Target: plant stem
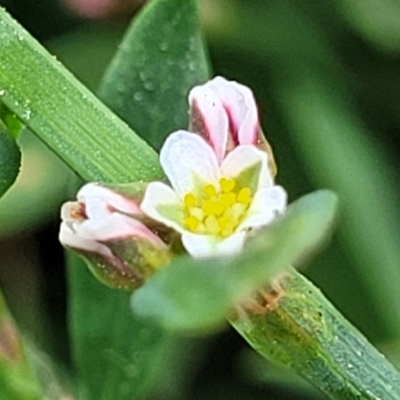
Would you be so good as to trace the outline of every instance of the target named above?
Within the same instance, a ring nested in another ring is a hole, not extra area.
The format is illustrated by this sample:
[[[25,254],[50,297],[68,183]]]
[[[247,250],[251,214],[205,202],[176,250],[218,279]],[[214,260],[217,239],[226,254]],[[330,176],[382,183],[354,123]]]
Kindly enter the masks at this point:
[[[294,270],[276,279],[265,291],[260,292],[238,307],[236,316],[231,319],[231,323],[253,348],[266,358],[291,368],[334,399],[347,400],[353,399],[400,400],[400,376],[397,370],[345,319],[310,281]]]

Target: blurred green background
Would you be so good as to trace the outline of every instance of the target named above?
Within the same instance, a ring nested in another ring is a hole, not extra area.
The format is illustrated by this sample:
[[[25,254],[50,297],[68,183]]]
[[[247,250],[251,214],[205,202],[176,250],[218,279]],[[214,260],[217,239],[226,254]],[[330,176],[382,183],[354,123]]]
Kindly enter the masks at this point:
[[[394,361],[399,360],[400,318],[400,195],[398,187],[400,168],[398,157],[400,119],[400,4],[389,0],[199,0],[201,18],[214,72],[250,86],[255,93],[265,134],[273,147],[278,164],[278,182],[285,186],[292,200],[317,188],[331,188],[340,195],[341,211],[338,227],[329,246],[303,269],[345,316]],[[73,195],[78,182],[74,174],[31,133],[25,130],[19,139],[23,154],[22,172],[15,185],[0,201],[0,281],[12,310],[21,328],[52,354],[68,369],[71,363],[66,325],[67,305],[63,252],[57,240],[58,212],[61,203]],[[143,1],[110,0],[107,6],[96,8],[96,0],[87,1],[91,7],[79,7],[78,0],[41,0],[0,0],[1,4],[90,88],[95,91],[104,70],[112,56],[132,15],[140,9]],[[250,350],[234,331],[227,329],[218,335],[194,340],[190,348],[186,371],[178,390],[153,395],[153,399],[266,399],[324,399],[322,395],[287,373],[269,365]]]

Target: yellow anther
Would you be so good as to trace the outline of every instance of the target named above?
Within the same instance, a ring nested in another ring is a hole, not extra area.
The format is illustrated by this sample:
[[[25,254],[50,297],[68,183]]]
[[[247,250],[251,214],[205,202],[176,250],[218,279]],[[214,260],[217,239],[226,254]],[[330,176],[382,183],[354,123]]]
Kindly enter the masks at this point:
[[[208,184],[203,187],[203,191],[210,197],[218,195],[217,194],[216,188],[211,184]]]
[[[215,216],[213,215],[209,215],[205,220],[205,227],[208,234],[215,235],[219,234],[220,228],[217,220]]]
[[[183,222],[184,226],[189,230],[198,234],[203,234],[214,235],[222,237],[227,237],[233,234],[244,217],[252,200],[251,192],[250,188],[246,187],[236,191],[236,183],[235,179],[227,178],[221,178],[219,182],[220,187],[219,192],[213,184],[207,184],[203,186],[204,195],[200,198],[196,197],[193,193],[186,194],[183,200],[185,216]]]
[[[220,235],[225,237],[230,235],[231,234],[232,234],[238,223],[236,219],[232,218],[229,216],[224,215],[218,219],[218,223],[220,228]]]
[[[197,205],[197,198],[191,193],[189,193],[184,196],[184,204],[187,208],[194,207]]]
[[[201,208],[197,207],[190,207],[188,211],[190,216],[192,216],[196,218],[200,221],[202,221],[204,217],[204,212]]]
[[[207,200],[203,200],[202,205],[202,209],[204,213],[206,216],[213,215],[219,215],[223,213],[225,209],[224,203],[220,200],[217,198],[218,199]]]
[[[247,187],[245,187],[241,189],[237,195],[237,199],[236,197],[237,202],[244,204],[250,204],[252,200],[251,196],[251,192],[249,188]]]
[[[221,193],[219,197],[223,203],[225,207],[226,208],[227,208],[233,205],[236,201],[236,197],[235,193]]]
[[[221,189],[223,193],[229,193],[233,191],[236,185],[236,181],[235,179],[227,178],[221,178],[219,182],[220,184]]]
[[[189,216],[185,218],[184,219],[184,224],[189,230],[194,231],[196,230],[199,225],[200,221],[195,217],[193,216]]]
[[[239,219],[241,215],[243,215],[246,210],[246,208],[249,206],[246,204],[240,203],[236,203],[232,205],[231,209],[235,217],[235,218]]]

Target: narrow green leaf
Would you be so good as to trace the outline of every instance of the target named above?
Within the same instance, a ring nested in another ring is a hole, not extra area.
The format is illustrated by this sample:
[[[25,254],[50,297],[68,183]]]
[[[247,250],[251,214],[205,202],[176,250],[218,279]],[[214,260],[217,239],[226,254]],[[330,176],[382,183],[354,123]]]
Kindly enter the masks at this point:
[[[20,167],[21,161],[21,153],[19,148],[14,139],[9,132],[4,124],[0,121],[0,198],[14,182],[18,175]]]
[[[132,307],[137,314],[154,317],[164,326],[169,329],[194,331],[211,329],[217,327],[235,304],[244,297],[264,284],[279,272],[286,270],[292,264],[296,265],[320,246],[330,230],[337,208],[337,197],[330,191],[319,191],[304,197],[289,206],[288,210],[271,226],[257,233],[249,242],[244,251],[235,257],[223,259],[193,260],[186,256],[181,257],[172,262],[170,266],[160,271],[132,296]]]
[[[0,99],[23,122],[86,180],[114,181],[123,182],[142,179],[147,180],[162,176],[158,164],[157,155],[118,118],[103,105],[96,97],[77,80],[0,7]]]
[[[9,133],[16,139],[18,138],[20,134],[24,127],[24,126],[14,113],[13,113],[2,103],[0,103],[0,120],[6,127]]]
[[[136,21],[131,25],[119,50],[107,71],[100,89],[100,97],[151,145],[158,149],[166,135],[179,128],[187,128],[188,110],[187,96],[190,88],[208,79],[207,61],[201,39],[197,17],[196,0],[159,0],[151,2]]]
[[[155,146],[159,146],[165,136],[173,130],[187,126],[187,94],[191,87],[207,78],[204,50],[200,39],[196,0],[152,0],[128,31],[109,69],[100,91],[102,99],[133,127]],[[119,400],[140,398],[153,390],[155,385],[160,392],[165,392],[170,387],[177,369],[182,368],[176,355],[171,356],[179,344],[180,355],[186,353],[181,338],[173,337],[151,321],[132,316],[128,294],[113,291],[100,285],[89,273],[81,262],[74,262],[70,269],[70,294],[72,302],[70,316],[75,359],[81,381],[84,399],[94,400],[115,398]],[[138,98],[138,90],[144,95]]]
[[[305,378],[333,399],[342,400],[354,400],[358,399],[373,400],[398,400],[400,396],[400,373],[344,318],[312,283],[294,270],[290,270],[276,281],[274,285],[263,289],[263,301],[258,303],[260,309],[243,306],[231,320],[231,323],[253,348],[266,358],[290,368]],[[253,302],[258,302],[255,296]]]

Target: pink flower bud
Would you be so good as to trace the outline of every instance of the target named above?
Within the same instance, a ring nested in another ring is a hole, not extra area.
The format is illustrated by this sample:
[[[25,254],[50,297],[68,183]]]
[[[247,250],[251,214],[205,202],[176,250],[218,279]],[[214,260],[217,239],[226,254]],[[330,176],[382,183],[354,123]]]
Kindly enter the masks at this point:
[[[199,134],[212,146],[220,164],[229,152],[239,145],[255,145],[268,153],[270,171],[275,175],[276,169],[271,149],[264,137],[260,127],[257,108],[252,91],[247,87],[236,82],[229,81],[221,77],[217,77],[202,85],[194,87],[189,93],[190,113],[190,123],[189,130]]]
[[[59,237],[61,243],[66,247],[74,250],[81,254],[89,263],[91,269],[99,279],[111,286],[130,288],[137,287],[150,272],[158,267],[158,261],[163,264],[168,258],[169,250],[167,245],[139,219],[144,217],[139,207],[138,203],[114,191],[96,184],[91,183],[84,186],[78,193],[76,202],[68,202],[63,205],[61,211],[62,220]],[[143,252],[151,253],[151,263]],[[124,259],[121,254],[130,254],[129,260]]]

